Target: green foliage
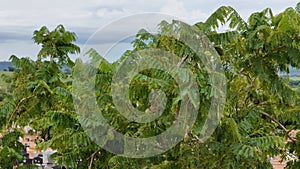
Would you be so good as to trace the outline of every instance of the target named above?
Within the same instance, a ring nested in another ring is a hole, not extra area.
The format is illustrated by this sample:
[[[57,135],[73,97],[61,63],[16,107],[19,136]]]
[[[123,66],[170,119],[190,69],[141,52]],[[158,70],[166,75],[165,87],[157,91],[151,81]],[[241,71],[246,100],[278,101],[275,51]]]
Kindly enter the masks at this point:
[[[217,129],[215,133],[217,138],[221,137],[224,143],[232,142],[232,144],[238,144],[233,152],[236,158],[245,158],[244,161],[249,161],[249,156],[256,161],[251,161],[246,164],[241,163],[232,168],[255,168],[255,166],[261,168],[267,163],[270,163],[266,160],[270,156],[281,154],[285,157],[284,148],[290,149],[290,146],[297,144],[297,139],[289,137],[292,141],[284,147],[283,140],[289,133],[291,129],[299,129],[299,115],[297,111],[296,94],[289,86],[286,79],[278,76],[278,70],[289,73],[289,65],[299,68],[299,22],[300,16],[296,9],[290,8],[279,14],[274,16],[271,10],[267,8],[261,12],[254,13],[249,17],[248,22],[242,21],[238,15],[230,19],[229,15],[236,15],[232,8],[228,7],[221,7],[204,23],[195,24],[198,28],[206,32],[224,61],[224,66],[229,68],[227,73],[228,81],[228,92],[227,107],[225,113],[230,120],[223,119],[224,127]],[[219,33],[216,30],[218,23],[229,25],[230,31]],[[289,164],[289,167],[297,166],[296,162]],[[226,148],[226,152],[230,154],[231,150]],[[297,154],[297,150],[293,148],[292,152]],[[230,147],[226,143],[224,147]],[[231,162],[235,160],[230,159]]]
[[[139,72],[132,80],[129,87],[129,97],[132,105],[141,111],[146,111],[149,107],[149,95],[153,89],[160,89],[166,93],[166,107],[161,117],[149,123],[139,123],[133,122],[123,117],[112,102],[111,89],[112,78],[116,70],[127,57],[136,52],[146,49],[161,49],[177,56],[182,60],[178,65],[185,64],[194,74],[199,90],[199,96],[200,106],[196,122],[191,131],[187,132],[183,141],[167,152],[157,156],[143,159],[131,159],[115,155],[97,146],[80,125],[97,127],[97,117],[89,117],[75,114],[73,100],[79,99],[72,96],[72,76],[68,77],[60,70],[61,66],[70,61],[68,54],[79,53],[79,48],[71,43],[76,40],[75,34],[65,30],[61,24],[51,33],[45,26],[35,31],[33,39],[38,44],[43,44],[37,62],[27,58],[19,58],[13,55],[11,59],[16,68],[11,77],[7,77],[13,90],[12,96],[6,98],[0,108],[0,125],[2,132],[0,155],[0,167],[7,168],[14,166],[16,160],[20,160],[21,147],[18,139],[21,134],[16,126],[23,127],[28,125],[40,131],[42,140],[36,148],[43,149],[50,147],[58,151],[51,156],[59,165],[72,168],[207,168],[271,168],[269,157],[280,155],[284,158],[288,158],[287,152],[294,155],[298,160],[290,161],[287,168],[299,168],[299,146],[300,138],[298,133],[296,138],[290,136],[290,131],[300,129],[299,112],[299,99],[295,92],[289,87],[287,79],[279,76],[277,71],[289,72],[289,66],[300,68],[299,50],[300,19],[299,3],[295,9],[289,8],[277,15],[273,14],[270,8],[252,14],[245,22],[232,7],[220,7],[204,22],[199,22],[193,26],[204,32],[213,44],[220,56],[227,79],[227,100],[224,111],[224,116],[213,134],[207,141],[203,142],[198,138],[200,134],[210,107],[210,100],[218,96],[213,92],[209,77],[209,70],[196,55],[195,51],[179,40],[174,37],[190,31],[177,21],[168,22],[162,21],[159,25],[159,34],[152,34],[143,29],[138,32],[133,43],[134,50],[125,52],[121,59],[113,63],[109,63],[93,49],[85,53],[91,57],[93,63],[99,63],[96,69],[92,67],[86,68],[80,60],[76,60],[76,67],[95,73],[95,78],[87,79],[77,73],[80,82],[95,81],[95,93],[98,106],[110,125],[124,135],[134,137],[148,137],[162,133],[176,121],[180,100],[178,93],[179,88],[174,78],[166,72],[155,69],[149,69]],[[222,25],[227,25],[230,30],[223,32],[219,31]],[[81,95],[85,98],[94,93],[85,93],[83,88]],[[169,32],[175,32],[179,35],[167,36]],[[40,60],[49,56],[51,61]],[[203,40],[203,45],[210,45],[207,41]],[[286,140],[290,140],[289,144],[285,144]],[[88,108],[87,104],[81,107]]]
[[[6,169],[10,168],[15,165],[16,165],[19,160],[19,162],[23,160],[22,153],[23,149],[23,145],[19,142],[18,141],[19,137],[23,135],[21,133],[17,131],[13,131],[6,134],[0,139],[0,143],[1,147],[0,152],[0,167]]]
[[[75,33],[73,32],[66,31],[63,25],[58,25],[53,31],[49,31],[49,29],[45,26],[41,27],[40,30],[35,30],[33,34],[33,41],[39,45],[42,44],[42,48],[38,54],[38,58],[43,58],[50,57],[50,61],[52,62],[52,60],[57,58],[59,63],[64,64],[72,65],[73,64],[71,60],[69,59],[68,54],[76,54],[80,52],[80,48],[76,45],[71,42],[75,42],[77,38]]]
[[[36,148],[41,149],[45,149],[50,147],[58,150],[53,159],[57,160],[60,165],[75,167],[81,159],[87,159],[83,165],[87,165],[89,152],[93,151],[96,147],[85,134],[82,130],[74,112],[71,92],[70,79],[66,74],[61,71],[61,67],[70,61],[68,54],[79,52],[79,48],[71,43],[76,40],[75,34],[65,30],[63,26],[59,25],[54,31],[50,32],[46,27],[42,27],[41,30],[34,32],[34,39],[36,43],[43,45],[39,55],[41,57],[50,56],[50,61],[43,61],[40,59],[34,61],[28,58],[22,58],[12,55],[10,59],[16,68],[12,75],[8,79],[9,84],[13,89],[12,96],[5,99],[0,109],[1,119],[0,125],[3,136],[1,146],[4,148],[0,150],[6,155],[1,157],[3,162],[0,166],[6,168],[12,168],[16,160],[22,158],[20,147],[19,137],[11,137],[14,132],[28,125],[40,132],[41,141]],[[90,147],[85,149],[79,149],[79,147],[88,145]],[[11,143],[4,142],[8,137]],[[54,59],[58,58],[57,63]],[[9,154],[10,158],[6,158]]]
[[[208,75],[203,66],[197,67],[202,64],[191,49],[181,42],[163,34],[174,29],[185,29],[174,20],[171,24],[164,21],[160,24],[160,34],[156,35],[151,34],[145,30],[138,31],[137,38],[133,41],[134,51],[153,48],[159,48],[170,52],[182,58],[189,67],[197,76],[198,84],[201,88],[201,106],[197,120],[192,132],[188,134],[184,142],[169,152],[157,157],[152,163],[154,167],[163,167],[168,163],[178,167],[197,168],[205,166],[204,168],[267,168],[271,166],[269,158],[283,153],[285,148],[284,139],[287,131],[286,127],[290,128],[295,125],[281,127],[285,119],[298,119],[298,114],[286,116],[286,110],[295,108],[295,92],[289,88],[287,81],[278,76],[278,70],[288,72],[288,65],[295,66],[291,58],[282,57],[283,54],[291,51],[289,47],[282,47],[283,43],[288,46],[292,43],[298,43],[297,39],[281,42],[275,34],[279,31],[289,34],[284,38],[293,37],[299,31],[287,32],[284,28],[277,26],[282,14],[273,16],[272,11],[268,9],[252,14],[247,22],[243,21],[239,15],[230,7],[220,7],[206,22],[195,25],[206,33],[221,56],[228,80],[228,99],[225,111],[225,116],[211,138],[206,143],[199,143],[196,136],[209,108],[209,100],[211,99]],[[176,115],[176,107],[168,109],[166,114],[161,119],[148,127],[143,124],[131,123],[118,114],[117,110],[111,105],[110,88],[112,73],[103,75],[104,69],[99,67],[99,76],[102,80],[96,80],[98,86],[104,86],[100,93],[99,107],[106,113],[111,125],[116,127],[121,133],[131,136],[152,136],[164,131],[167,127],[169,115]],[[167,91],[170,100],[168,105],[172,105],[172,97],[176,96],[176,84],[165,73],[155,70],[148,70],[139,73],[132,81],[130,97],[134,105],[138,102],[138,107],[142,110],[146,110],[148,103],[147,97],[150,90],[159,86]],[[142,166],[129,159],[121,158],[114,166]],[[228,24],[231,31],[218,33],[219,24]],[[132,52],[127,50],[120,62],[113,63],[111,67],[116,66]],[[298,58],[298,55],[288,55],[293,58]],[[97,56],[103,58],[92,52],[91,57]]]

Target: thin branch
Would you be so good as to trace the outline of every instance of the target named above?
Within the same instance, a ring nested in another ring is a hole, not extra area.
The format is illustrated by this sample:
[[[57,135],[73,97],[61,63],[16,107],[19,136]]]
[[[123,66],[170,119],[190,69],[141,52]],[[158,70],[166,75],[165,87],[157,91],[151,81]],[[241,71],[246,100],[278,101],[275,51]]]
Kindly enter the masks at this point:
[[[32,95],[21,99],[18,103],[16,107],[11,114],[11,115],[8,122],[10,122],[13,116],[20,108],[22,104],[22,103],[31,98],[35,96]]]
[[[289,133],[290,131],[286,129],[284,125],[282,124],[276,119],[269,114],[265,112],[261,111],[260,110],[260,114],[261,114],[269,118],[274,122],[282,129],[283,129],[285,133],[290,140],[294,142],[298,141],[297,140],[289,135]]]
[[[281,45],[271,50],[271,52],[273,52],[277,51],[286,47],[285,45]],[[266,58],[270,53],[265,53],[262,57],[262,58]]]
[[[181,61],[182,62],[180,62],[176,65],[179,67],[187,60],[189,55],[187,55],[183,57]]]
[[[200,144],[204,143],[203,142],[196,134],[194,137],[198,142]]]
[[[244,75],[247,79],[249,83],[250,82],[252,86],[253,82],[252,84],[253,81],[250,76],[250,75],[244,72],[244,70],[239,72],[241,73],[240,74]]]
[[[285,103],[272,102],[268,102],[267,101],[259,103],[260,106],[265,105],[282,105]]]
[[[91,155],[91,160],[90,161],[89,168],[87,169],[92,169],[92,165],[94,160],[95,155],[100,152],[101,149],[99,149]]]

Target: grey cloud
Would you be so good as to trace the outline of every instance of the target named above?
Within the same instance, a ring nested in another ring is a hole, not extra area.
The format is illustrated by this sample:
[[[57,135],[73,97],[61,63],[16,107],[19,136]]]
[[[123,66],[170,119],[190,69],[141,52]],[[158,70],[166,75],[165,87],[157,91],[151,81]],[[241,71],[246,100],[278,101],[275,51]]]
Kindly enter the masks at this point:
[[[36,46],[31,48],[30,45],[34,45],[31,39],[33,31],[45,25],[51,29],[59,24],[63,24],[67,29],[76,33],[78,37],[76,44],[83,45],[89,40],[89,44],[97,45],[103,43],[103,46],[109,46],[117,41],[122,41],[127,43],[131,40],[125,38],[135,33],[127,32],[135,26],[130,23],[123,23],[128,25],[126,26],[120,25],[119,29],[106,30],[106,32],[100,36],[89,39],[100,28],[104,27],[111,22],[121,17],[127,16],[132,14],[146,12],[161,12],[161,9],[165,7],[166,11],[163,12],[183,17],[194,18],[187,22],[191,24],[195,22],[202,21],[221,5],[228,5],[233,6],[246,20],[250,13],[261,10],[267,7],[271,7],[276,13],[289,7],[293,7],[297,4],[298,0],[265,0],[261,1],[245,0],[224,0],[220,1],[214,0],[172,0],[179,5],[179,11],[167,7],[170,0],[153,0],[149,1],[141,0],[132,1],[128,0],[88,0],[84,1],[80,0],[67,1],[55,0],[50,1],[32,0],[22,1],[16,0],[0,1],[0,58],[10,53],[23,53],[30,56],[36,56]]]
[[[24,41],[24,40],[26,41],[31,39],[31,36],[29,36],[24,34],[8,32],[4,32],[0,31],[0,43],[4,43],[5,42],[17,40]]]
[[[1,28],[0,26],[0,43],[4,43],[8,41],[31,41],[34,29],[33,27],[27,27],[23,26],[17,27],[6,26],[2,26]]]
[[[254,12],[258,12],[268,7],[272,9],[275,13],[275,14],[287,8],[288,7],[295,7],[298,2],[298,0],[265,0],[261,1],[245,0],[238,0],[240,1],[232,0],[217,1],[213,0],[189,1],[188,3],[184,3],[184,2],[185,1],[181,0],[186,8],[188,10],[199,9],[203,10],[203,12],[210,14],[215,11],[215,10],[221,6],[231,6],[235,9],[236,9],[239,14],[245,19],[248,19],[249,15]]]

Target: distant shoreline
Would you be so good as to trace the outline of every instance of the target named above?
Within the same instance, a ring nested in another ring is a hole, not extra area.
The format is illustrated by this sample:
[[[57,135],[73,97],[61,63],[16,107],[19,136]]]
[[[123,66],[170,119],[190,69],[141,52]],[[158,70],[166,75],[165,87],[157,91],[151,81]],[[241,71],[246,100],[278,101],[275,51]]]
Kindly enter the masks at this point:
[[[0,71],[9,71],[9,68],[12,67],[13,67],[13,66],[12,62],[8,61],[1,61],[0,64]]]
[[[9,71],[10,66],[11,67],[14,67],[12,63],[13,62],[7,61],[0,61],[0,71]],[[297,70],[293,68],[291,68],[289,74],[288,74],[289,76],[293,76],[300,77],[300,69]],[[279,71],[279,75],[283,77],[287,76],[288,75],[285,73],[280,73]]]

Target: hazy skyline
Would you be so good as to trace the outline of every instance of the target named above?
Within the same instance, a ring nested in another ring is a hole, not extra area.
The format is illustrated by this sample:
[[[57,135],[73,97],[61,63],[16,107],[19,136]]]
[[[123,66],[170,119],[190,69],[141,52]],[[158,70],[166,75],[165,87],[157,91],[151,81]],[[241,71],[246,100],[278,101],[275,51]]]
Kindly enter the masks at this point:
[[[134,1],[126,0],[111,0],[107,1],[101,0],[76,0],[68,1],[54,0],[50,1],[38,0],[29,0],[25,1],[13,0],[0,2],[0,61],[7,61],[12,54],[22,57],[27,57],[36,58],[39,47],[31,40],[33,31],[45,25],[51,30],[59,24],[63,24],[67,30],[75,32],[78,37],[77,43],[81,48],[90,36],[97,30],[113,21],[122,17],[140,13],[157,12],[175,16],[188,23],[193,24],[200,21],[205,21],[207,17],[219,7],[223,5],[229,5],[236,9],[243,18],[247,19],[251,13],[262,10],[268,7],[272,9],[275,15],[289,7],[295,7],[298,1],[296,0],[265,0],[261,1],[245,0],[200,0],[196,1],[172,0],[156,0],[148,1],[138,0]],[[100,43],[110,46],[115,40],[109,36]],[[75,58],[79,56],[71,56]]]

